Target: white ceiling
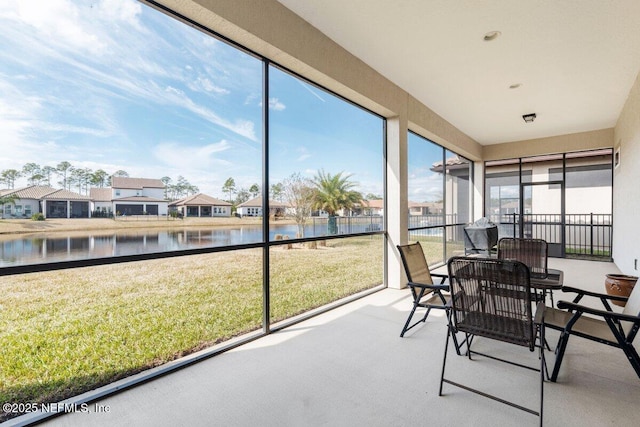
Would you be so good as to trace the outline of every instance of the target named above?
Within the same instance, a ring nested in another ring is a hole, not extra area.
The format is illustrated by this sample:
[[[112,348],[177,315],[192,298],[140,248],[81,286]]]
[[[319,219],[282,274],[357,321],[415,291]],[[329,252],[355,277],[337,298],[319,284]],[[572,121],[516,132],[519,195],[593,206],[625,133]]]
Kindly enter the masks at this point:
[[[614,127],[626,99],[640,69],[640,0],[278,0],[336,42],[412,95],[459,129],[483,145],[551,136]],[[485,33],[495,30],[503,34],[490,43],[483,40]],[[525,124],[521,115],[536,112],[537,118],[533,124]],[[517,82],[523,85],[515,90],[508,87]]]

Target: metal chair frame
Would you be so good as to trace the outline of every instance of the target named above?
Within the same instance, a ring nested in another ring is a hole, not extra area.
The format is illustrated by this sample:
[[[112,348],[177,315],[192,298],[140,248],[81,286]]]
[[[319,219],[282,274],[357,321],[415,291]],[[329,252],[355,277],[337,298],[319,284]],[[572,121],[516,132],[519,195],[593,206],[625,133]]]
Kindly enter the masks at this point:
[[[449,285],[445,283],[448,277],[446,274],[438,274],[430,272],[420,242],[404,245],[397,245],[408,280],[407,286],[411,289],[413,300],[413,306],[405,323],[401,332],[400,337],[404,337],[405,333],[421,323],[425,323],[431,309],[441,309],[446,311],[448,328],[450,325],[449,317],[450,317],[449,295],[444,293],[449,291]],[[426,310],[424,316],[420,319],[411,324],[411,322],[418,308],[423,308]],[[460,355],[460,345],[454,333],[453,338],[457,354]],[[415,271],[412,267],[413,263],[410,261],[417,261],[418,266],[420,271]],[[441,279],[439,284],[433,284],[433,277],[437,277]],[[413,260],[409,259],[410,255],[416,258]]]
[[[497,258],[500,259],[520,261],[529,267],[531,276],[542,278],[546,278],[548,273],[548,243],[544,240],[540,239],[518,238],[507,237],[501,238],[498,242]],[[548,289],[552,308],[554,305],[553,290]],[[541,290],[542,298],[546,298],[547,289]]]
[[[443,382],[494,400],[537,416],[542,426],[543,418],[544,386],[546,368],[545,363],[544,346],[535,343],[544,343],[544,302],[538,302],[535,317],[532,314],[530,275],[528,267],[523,262],[471,257],[454,257],[449,260],[448,267],[451,292],[451,322],[445,346],[439,393],[442,397]],[[456,332],[464,332],[467,342],[467,355],[470,360],[472,354],[480,355],[538,372],[540,373],[540,403],[537,411],[457,382],[445,378],[446,362],[450,335]],[[530,351],[539,350],[540,367],[537,368],[472,350],[471,346],[473,338],[478,336],[527,347]]]
[[[640,288],[636,286],[630,296],[626,297],[603,294],[570,287],[562,287],[563,292],[571,292],[577,294],[572,302],[558,301],[558,309],[546,308],[545,315],[545,326],[561,331],[556,350],[556,359],[550,380],[556,383],[570,335],[573,335],[621,349],[636,373],[640,379],[640,356],[632,343],[640,330]],[[578,304],[584,296],[599,298],[605,310],[600,310]],[[609,304],[609,301],[626,301],[625,309],[622,313],[614,312]],[[586,313],[590,316],[582,316]]]

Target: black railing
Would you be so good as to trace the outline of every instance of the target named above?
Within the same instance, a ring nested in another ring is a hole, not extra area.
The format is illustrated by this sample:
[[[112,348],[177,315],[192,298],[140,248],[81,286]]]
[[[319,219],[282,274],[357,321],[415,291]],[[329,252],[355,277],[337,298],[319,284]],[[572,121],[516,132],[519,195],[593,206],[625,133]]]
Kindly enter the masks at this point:
[[[536,238],[545,240],[551,244],[562,244],[564,231],[564,247],[566,255],[573,256],[583,256],[611,258],[612,228],[612,214],[565,214],[563,223],[561,214],[526,214],[522,215],[514,213],[513,214],[495,215],[489,218],[499,226],[499,237],[513,237]]]
[[[337,234],[349,234],[366,232],[383,231],[384,227],[382,216],[354,216],[352,217],[335,217],[337,229]],[[329,217],[312,217],[307,223],[305,227],[306,230],[305,235],[312,236],[322,236],[327,234]]]
[[[411,230],[424,228],[428,227],[448,225],[451,224],[457,224],[458,214],[448,214],[444,215],[440,214],[428,214],[426,215],[410,215],[409,218],[408,229]]]

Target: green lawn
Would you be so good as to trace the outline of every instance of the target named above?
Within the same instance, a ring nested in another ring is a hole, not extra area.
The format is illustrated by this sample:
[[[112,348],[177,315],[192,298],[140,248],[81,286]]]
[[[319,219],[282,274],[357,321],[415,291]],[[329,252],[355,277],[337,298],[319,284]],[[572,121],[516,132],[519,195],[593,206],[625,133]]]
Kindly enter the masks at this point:
[[[163,363],[262,326],[262,249],[246,250],[50,272],[0,277],[3,298],[0,303],[0,402],[53,402],[75,395]],[[383,265],[383,247],[381,235],[330,241],[317,249],[273,247],[271,251],[271,304],[273,321],[281,320],[382,283]]]

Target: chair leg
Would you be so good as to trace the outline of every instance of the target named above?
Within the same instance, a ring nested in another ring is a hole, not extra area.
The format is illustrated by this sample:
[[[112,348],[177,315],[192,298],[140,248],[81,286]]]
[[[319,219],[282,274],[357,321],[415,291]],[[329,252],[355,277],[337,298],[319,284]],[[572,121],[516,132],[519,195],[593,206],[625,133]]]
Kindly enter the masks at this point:
[[[463,343],[459,343],[451,321],[451,315],[450,310],[446,309],[447,321],[447,326],[451,333],[453,340],[456,352],[456,353],[459,357],[461,354],[460,349],[462,345],[467,340],[463,340]]]
[[[403,337],[406,332],[411,329],[418,324],[426,321],[431,309],[431,307],[428,307],[422,319],[417,321],[412,325],[410,325],[410,323],[415,313],[415,312],[419,306],[418,304],[414,304],[414,306],[406,322],[400,335],[400,337]]]
[[[442,396],[442,392],[444,379],[445,370],[447,353],[448,349],[449,337],[452,332],[450,327],[448,328],[447,329],[447,335],[445,345],[443,361],[441,375],[439,390],[439,396]]]
[[[539,413],[540,427],[542,427],[543,423],[543,414],[544,392],[545,373],[546,369],[545,352],[544,344],[539,347],[540,355],[540,408]],[[540,325],[540,337],[541,341],[546,342],[544,325]],[[548,377],[548,371],[547,374]]]
[[[634,369],[640,379],[640,357],[639,355],[632,345],[623,345],[622,349],[627,357],[627,358]]]
[[[564,355],[569,338],[571,334],[564,332],[562,332],[559,339],[558,343],[556,347],[556,359],[553,370],[550,380],[552,382],[556,382]]]
[[[403,337],[406,331],[410,329],[410,327],[409,326],[415,312],[418,307],[418,305],[414,303],[413,307],[402,330],[400,336],[401,337]]]

